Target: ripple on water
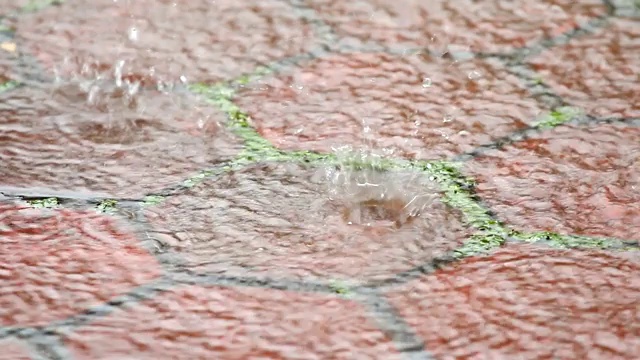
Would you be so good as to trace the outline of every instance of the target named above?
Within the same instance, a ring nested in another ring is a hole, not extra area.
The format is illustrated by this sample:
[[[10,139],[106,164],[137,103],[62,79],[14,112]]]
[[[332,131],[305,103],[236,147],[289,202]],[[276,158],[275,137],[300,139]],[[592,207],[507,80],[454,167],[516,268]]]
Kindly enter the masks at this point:
[[[159,206],[147,210],[147,218],[159,229],[156,237],[167,244],[172,252],[182,255],[189,267],[227,273],[295,277],[343,278],[357,280],[385,279],[424,263],[460,244],[466,234],[457,213],[439,202],[433,187],[423,175],[407,172],[388,173],[371,171],[354,172],[348,175],[291,164],[261,164],[208,180]],[[358,186],[363,180],[380,186]],[[328,187],[339,190],[329,194]]]
[[[3,166],[0,170],[0,185],[38,187],[59,190],[99,192],[111,196],[141,196],[147,192],[159,190],[167,186],[179,183],[192,173],[235,156],[240,144],[218,125],[224,118],[219,112],[193,96],[177,90],[168,91],[119,85],[110,79],[80,78],[73,80],[65,80],[53,85],[29,86],[0,94],[0,151],[3,155]]]

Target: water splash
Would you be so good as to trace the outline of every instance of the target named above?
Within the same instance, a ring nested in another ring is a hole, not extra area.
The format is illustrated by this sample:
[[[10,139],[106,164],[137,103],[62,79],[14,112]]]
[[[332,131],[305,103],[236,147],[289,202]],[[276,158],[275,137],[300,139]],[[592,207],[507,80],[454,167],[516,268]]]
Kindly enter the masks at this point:
[[[325,178],[326,190],[329,199],[343,204],[343,217],[346,223],[351,225],[378,226],[397,228],[412,222],[416,218],[424,214],[424,210],[436,201],[436,185],[421,172],[407,169],[400,170],[390,168],[389,154],[393,151],[389,149],[381,149],[377,151],[370,148],[355,149],[350,146],[344,146],[333,149],[336,158],[334,166],[329,166],[321,170]]]

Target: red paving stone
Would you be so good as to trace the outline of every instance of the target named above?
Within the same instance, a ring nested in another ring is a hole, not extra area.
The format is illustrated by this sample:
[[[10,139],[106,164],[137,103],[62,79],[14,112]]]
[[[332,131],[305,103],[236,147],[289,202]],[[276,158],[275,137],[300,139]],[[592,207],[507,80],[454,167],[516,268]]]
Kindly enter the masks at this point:
[[[524,0],[510,1],[493,0],[489,1],[405,0],[390,1],[386,0],[366,0],[346,1],[319,0],[310,2],[310,6],[316,9],[324,20],[335,27],[339,34],[365,41],[373,40],[391,46],[428,47],[434,50],[444,50],[450,48],[477,51],[506,51],[561,34],[586,23],[594,17],[604,14],[606,10],[601,0],[589,0],[577,2],[569,0],[528,1]]]
[[[360,305],[346,300],[319,294],[298,293],[252,288],[184,287],[162,294],[152,300],[128,307],[80,328],[76,333],[71,334],[65,342],[77,359],[198,359],[398,359],[394,346],[384,334],[377,329]]]
[[[35,2],[32,0],[0,0],[0,17],[2,17],[14,14],[21,9],[29,4]]]
[[[193,97],[145,90],[128,99],[124,89],[107,83],[96,96],[96,101],[88,104],[92,91],[81,89],[85,84],[78,82],[47,88],[24,88],[0,94],[0,155],[4,161],[0,171],[0,186],[32,187],[81,192],[93,192],[119,197],[140,197],[149,192],[157,191],[180,182],[190,175],[219,162],[231,159],[240,150],[240,144],[217,124],[225,119],[217,110],[197,101]]]
[[[371,280],[388,278],[399,272],[408,270],[446,252],[461,244],[467,234],[458,217],[458,213],[440,203],[424,177],[409,173],[392,173],[386,174],[362,173],[345,178],[344,185],[332,185],[320,171],[299,166],[300,165],[258,165],[202,183],[193,189],[169,199],[160,206],[148,209],[146,217],[155,227],[161,241],[165,241],[172,250],[183,255],[190,267],[202,270],[232,274],[296,278],[319,277],[325,279]],[[357,186],[358,181],[364,185],[365,181],[381,185],[367,189]],[[423,213],[411,218],[410,213],[415,204],[415,209],[424,208]],[[385,192],[389,201],[377,200]],[[332,187],[338,191],[330,193]]]
[[[588,127],[562,126],[509,146],[502,150],[493,150],[467,164],[467,173],[476,177],[478,184],[477,190],[481,198],[507,223],[528,231],[549,231],[574,234],[640,240],[640,128],[621,125],[599,125]]]
[[[640,51],[640,28],[636,19],[611,19],[608,26],[591,34],[572,39],[568,44],[550,49],[529,61],[533,68],[541,74],[545,82],[559,95],[572,104],[580,107],[595,116],[640,117],[640,92],[638,88],[640,69],[640,59],[637,55]]]
[[[470,258],[437,273],[423,277],[392,291],[388,296],[399,312],[425,341],[428,349],[439,359],[636,359],[640,351],[640,282],[637,274],[640,269],[640,263],[630,261],[602,252],[588,252],[542,249],[524,245],[514,245],[500,250],[490,257]]]
[[[519,80],[508,73],[496,62],[479,60],[456,63],[452,60],[426,56],[401,56],[362,53],[334,56],[317,60],[277,76],[262,80],[240,92],[236,102],[249,113],[259,132],[278,147],[285,150],[299,149],[329,152],[335,147],[346,145],[363,146],[367,143],[375,148],[387,147],[399,155],[416,158],[441,158],[461,153],[522,128],[534,120],[541,110],[534,100],[530,98]],[[372,129],[368,135],[364,130],[365,125]]]
[[[12,339],[5,339],[0,341],[0,349],[3,349],[0,352],[0,360],[31,360],[32,358],[27,348],[20,341]]]
[[[49,68],[78,72],[84,64],[93,64],[99,68],[111,68],[119,60],[126,60],[124,71],[136,77],[151,77],[166,81],[176,81],[184,74],[189,81],[203,81],[212,82],[237,77],[243,73],[253,71],[256,66],[269,63],[284,57],[301,54],[310,48],[314,42],[310,26],[296,16],[290,7],[283,1],[235,0],[145,1],[81,0],[69,0],[58,6],[50,7],[40,12],[20,17],[14,24],[17,29],[16,38]]]
[[[124,293],[158,276],[160,270],[154,258],[136,245],[136,238],[124,229],[117,226],[112,219],[98,214],[94,211],[50,210],[38,210],[7,204],[0,204],[0,280],[0,326],[40,326],[76,314],[93,306],[100,305],[111,298]]]

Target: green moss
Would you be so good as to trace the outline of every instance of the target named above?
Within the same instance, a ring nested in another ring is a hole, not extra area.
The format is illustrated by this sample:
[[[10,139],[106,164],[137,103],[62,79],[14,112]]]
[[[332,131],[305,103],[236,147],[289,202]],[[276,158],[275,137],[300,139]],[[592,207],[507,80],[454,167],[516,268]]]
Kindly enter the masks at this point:
[[[0,84],[0,93],[6,91],[10,90],[18,86],[19,85],[18,83],[13,81],[8,81],[10,82],[7,82]]]
[[[244,150],[238,155],[238,160],[245,163],[282,157],[282,152],[278,150],[258,133],[251,125],[251,121],[249,115],[241,110],[233,101],[234,95],[234,89],[230,86],[222,84],[209,85],[203,84],[196,84],[191,87],[192,91],[203,96],[206,100],[214,105],[226,114],[228,119],[227,126],[230,130],[242,140],[244,144]]]
[[[36,12],[45,8],[52,5],[58,5],[62,4],[65,0],[32,0],[19,10],[24,13]]]
[[[424,163],[421,167],[427,172],[431,174],[433,179],[440,184],[443,194],[442,202],[461,213],[463,222],[474,229],[475,233],[466,240],[461,247],[454,251],[454,257],[460,258],[489,252],[503,245],[507,238],[508,232],[504,225],[492,218],[487,209],[481,206],[472,192],[476,182],[471,178],[463,175],[460,170],[462,164],[440,161]]]
[[[348,296],[353,293],[350,285],[343,281],[337,280],[333,280],[329,282],[329,287],[333,292],[342,296]]]
[[[50,198],[38,199],[27,200],[27,202],[31,207],[36,208],[54,208],[59,206],[59,202],[57,198],[53,197]]]
[[[554,110],[540,118],[534,125],[538,128],[552,128],[557,126],[568,122],[576,118],[576,117],[582,113],[579,109],[570,107],[561,107]]]
[[[521,241],[532,243],[537,243],[539,242],[548,244],[554,247],[568,249],[574,248],[581,249],[619,249],[625,246],[622,241],[615,239],[598,238],[573,235],[564,235],[548,232],[525,233],[514,231],[511,234],[512,237]]]
[[[150,195],[145,197],[143,200],[143,205],[146,206],[160,205],[165,199],[165,197],[157,195]]]
[[[216,173],[212,170],[204,170],[197,174],[192,176],[183,182],[182,185],[183,187],[190,188],[200,183],[205,179],[210,176],[214,175]]]
[[[539,85],[543,84],[543,78],[539,76],[537,76],[533,78],[532,81],[534,85]]]
[[[102,213],[106,213],[110,214],[115,212],[117,204],[117,201],[112,199],[105,199],[101,201],[100,201],[98,205],[97,206],[97,210]]]
[[[258,67],[255,71],[250,74],[248,74],[241,76],[233,81],[233,84],[240,85],[246,85],[252,82],[258,78],[262,77],[271,73],[272,73],[272,70],[267,67]]]

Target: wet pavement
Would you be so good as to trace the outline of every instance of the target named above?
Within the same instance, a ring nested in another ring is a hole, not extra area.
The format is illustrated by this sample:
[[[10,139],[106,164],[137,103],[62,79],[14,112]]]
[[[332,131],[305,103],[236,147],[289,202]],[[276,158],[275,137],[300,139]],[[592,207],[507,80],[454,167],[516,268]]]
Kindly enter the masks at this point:
[[[0,359],[637,359],[640,352],[640,53],[640,5],[634,0],[462,1],[194,0],[181,2],[160,0],[0,0],[0,345]]]

